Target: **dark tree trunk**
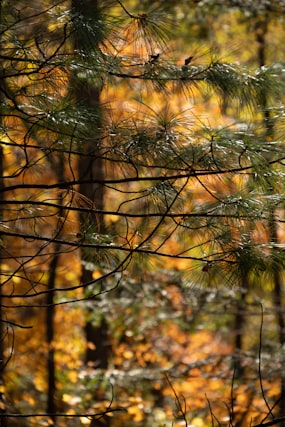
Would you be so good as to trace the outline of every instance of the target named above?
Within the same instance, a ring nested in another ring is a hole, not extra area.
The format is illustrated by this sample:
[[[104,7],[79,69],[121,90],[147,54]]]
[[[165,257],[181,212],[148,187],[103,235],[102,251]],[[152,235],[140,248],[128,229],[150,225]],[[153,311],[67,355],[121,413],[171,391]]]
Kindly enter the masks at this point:
[[[272,254],[273,258],[272,262],[273,278],[274,287],[273,292],[273,301],[277,323],[278,329],[278,335],[280,347],[283,348],[285,344],[285,326],[284,311],[283,296],[282,273],[279,264],[274,254],[275,248],[273,248],[273,252]],[[280,395],[278,404],[279,410],[278,416],[284,416],[285,406],[285,376],[283,372],[280,377]],[[270,241],[274,243],[278,243],[277,225],[273,212],[272,217],[270,225]],[[283,422],[280,426],[284,427],[285,423]]]
[[[243,380],[244,372],[244,368],[242,362],[243,340],[245,331],[244,331],[246,320],[246,300],[247,292],[248,288],[247,277],[246,273],[242,271],[241,274],[242,286],[239,297],[236,302],[235,310],[234,327],[234,350],[235,352],[233,361],[234,363],[234,371],[235,379],[239,381]]]
[[[100,123],[98,118],[98,123],[94,124],[94,141],[84,148],[84,155],[79,161],[79,181],[88,181],[88,184],[82,182],[79,187],[79,192],[93,202],[96,209],[103,210],[104,202],[104,187],[91,181],[103,181],[104,177],[103,162],[101,158],[100,147],[98,143],[100,132]],[[86,364],[92,366],[96,369],[106,369],[108,366],[108,361],[111,350],[108,338],[108,325],[103,316],[101,322],[98,326],[93,326],[92,321],[86,320],[85,333],[87,345],[86,356]],[[78,98],[84,97],[85,105],[98,109],[100,102],[100,91],[85,84],[78,87]],[[103,218],[99,216],[83,215],[81,217],[81,223],[84,229],[88,223],[97,229],[97,232],[104,233],[105,228]],[[92,273],[82,265],[82,283],[87,283],[92,281]],[[99,420],[93,420],[92,426],[97,427],[106,426],[110,423],[107,417],[104,424]],[[94,300],[94,309],[90,311],[96,310],[96,300]],[[89,319],[89,314],[88,312],[85,319]],[[97,400],[102,396],[95,396]],[[84,253],[81,258],[84,260]]]
[[[2,267],[1,258],[2,260],[1,254],[2,250],[0,245],[0,389],[0,412],[1,416],[0,421],[0,427],[6,427],[7,423],[5,417],[3,417],[6,411],[5,397],[4,388],[4,379],[5,357],[5,344],[4,346],[5,341],[6,331],[3,320],[4,320],[2,300],[3,296],[2,281]],[[4,164],[3,157],[3,151],[1,146],[0,148],[0,188],[4,188],[3,175]],[[4,203],[4,194],[2,191],[0,194],[0,221],[2,216],[1,208]]]
[[[48,290],[46,304],[47,302],[46,323],[46,339],[48,347],[47,362],[48,383],[47,404],[47,413],[52,415],[50,417],[54,424],[56,419],[54,414],[56,413],[55,396],[56,387],[55,372],[55,362],[54,339],[54,317],[55,313],[54,298],[54,291],[56,279],[56,271],[58,263],[58,257],[57,253],[60,248],[55,248],[55,253],[49,267],[50,273],[49,272]]]
[[[274,286],[273,293],[273,302],[275,309],[278,332],[279,343],[282,349],[285,343],[285,325],[283,299],[282,272],[275,253],[276,250],[273,246],[272,253],[272,260],[273,282]],[[259,66],[261,67],[266,65],[266,36],[268,29],[268,20],[267,17],[257,22],[255,30],[257,44],[258,46],[258,58]],[[262,95],[261,106],[263,107],[265,134],[268,141],[274,140],[274,120],[271,116],[268,107],[268,94],[264,91]],[[269,220],[269,241],[273,243],[278,243],[278,225],[276,220],[274,207],[272,207],[271,216]],[[282,373],[280,380],[280,395],[278,404],[280,417],[284,416],[285,400],[285,375]],[[272,186],[271,181],[268,184],[268,191],[269,195],[274,194],[275,190]],[[284,427],[285,423],[281,423],[280,426]]]
[[[56,417],[55,415],[57,410],[55,397],[56,389],[56,375],[55,352],[54,346],[55,338],[55,327],[54,323],[55,315],[55,309],[54,300],[55,296],[57,267],[58,267],[61,248],[61,244],[56,243],[53,248],[54,252],[49,267],[48,293],[46,299],[47,308],[46,315],[46,339],[48,347],[47,362],[48,385],[47,400],[47,413],[52,415],[50,417],[55,425]],[[58,182],[64,182],[64,157],[60,153],[58,161],[58,164],[51,160],[52,166],[57,172],[57,176]],[[64,213],[61,207],[63,203],[60,195],[58,199],[59,210],[58,215],[60,219],[64,218]],[[58,225],[55,231],[56,235],[55,236],[56,238],[60,237],[63,225],[61,221],[58,221]]]
[[[4,320],[2,298],[3,300],[2,277],[2,265],[1,261],[2,257],[1,255],[2,249],[0,244],[0,388],[1,386],[0,395],[0,412],[1,416],[0,421],[0,427],[7,427],[7,421],[5,417],[3,417],[6,411],[4,387],[5,352],[5,340],[6,332],[3,321]],[[4,189],[4,155],[2,147],[0,147],[0,188]],[[0,192],[0,221],[3,217],[2,210],[2,206],[4,206],[4,192]],[[3,73],[2,62],[0,65],[0,88],[3,87]],[[2,23],[2,0],[0,0],[0,23]],[[0,103],[1,103],[3,96],[1,90],[0,97]],[[0,122],[2,122],[2,113],[1,115]]]
[[[94,86],[86,80],[82,81],[76,79],[76,86],[73,90],[76,102],[84,106],[89,110],[97,113],[96,119],[90,125],[90,142],[84,146],[83,154],[79,160],[78,169],[80,183],[79,192],[93,202],[96,209],[102,210],[104,206],[104,186],[97,181],[103,182],[104,176],[104,164],[101,154],[100,140],[101,132],[101,120],[100,93],[102,88]],[[94,298],[94,308],[89,310],[86,315],[86,319],[85,333],[87,345],[86,356],[86,364],[97,369],[106,369],[108,366],[108,362],[111,350],[108,338],[108,325],[106,319],[102,316],[100,324],[95,326],[92,323],[92,311],[96,311],[96,301]],[[98,1],[88,0],[84,2],[80,0],[72,0],[73,13],[88,17],[92,16],[95,20],[99,18]],[[80,220],[83,229],[90,226],[98,233],[104,233],[105,227],[103,217],[87,214],[82,214]],[[75,30],[74,47],[88,50],[88,46],[84,45],[86,41],[83,34],[83,40]],[[92,273],[82,266],[82,283],[87,283],[92,281]],[[109,425],[109,418],[106,419],[102,425],[102,420],[92,420],[92,426]],[[97,46],[92,46],[93,49],[98,49],[98,54],[100,54],[99,44],[100,40],[100,34],[98,34]],[[97,400],[104,399],[104,396],[93,396]],[[85,256],[83,251],[82,256],[83,261]]]

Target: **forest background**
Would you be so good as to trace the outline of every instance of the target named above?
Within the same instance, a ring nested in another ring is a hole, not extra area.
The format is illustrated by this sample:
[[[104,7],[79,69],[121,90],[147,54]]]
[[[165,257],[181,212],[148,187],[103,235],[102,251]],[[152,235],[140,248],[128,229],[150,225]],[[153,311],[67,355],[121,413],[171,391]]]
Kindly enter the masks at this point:
[[[238,426],[283,424],[285,415],[284,196],[284,64],[285,2],[261,0],[214,1],[58,0],[0,0],[0,103],[1,107],[0,174],[1,285],[0,300],[0,426],[153,426]]]

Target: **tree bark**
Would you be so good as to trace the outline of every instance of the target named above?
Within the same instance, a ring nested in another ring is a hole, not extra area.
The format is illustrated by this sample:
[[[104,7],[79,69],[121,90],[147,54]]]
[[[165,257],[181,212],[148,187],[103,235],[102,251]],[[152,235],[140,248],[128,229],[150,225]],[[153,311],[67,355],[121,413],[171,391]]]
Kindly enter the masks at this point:
[[[0,427],[6,427],[7,423],[5,417],[3,417],[6,411],[4,383],[5,356],[5,339],[6,331],[4,327],[4,320],[2,300],[3,291],[2,286],[2,264],[1,259],[2,259],[1,255],[2,249],[0,244],[0,412],[1,416],[0,421]],[[4,188],[4,178],[3,180],[4,164],[3,150],[0,146],[0,188]],[[0,197],[0,206],[3,206],[4,202],[4,194],[5,193],[1,192]],[[0,221],[2,217],[2,211],[0,214]]]
[[[2,277],[2,264],[1,259],[2,245],[0,242],[0,412],[1,416],[0,421],[0,427],[7,427],[7,421],[5,417],[3,417],[6,411],[4,384],[5,355],[5,338],[6,332],[3,321],[4,320],[2,298],[3,300]],[[0,188],[4,189],[4,156],[3,149],[4,148],[0,147]],[[5,201],[4,198],[4,192],[1,192],[0,197],[0,221],[3,217],[3,214],[1,210],[1,206],[4,206]],[[2,63],[0,63],[0,88],[3,87],[4,82],[3,69]],[[2,0],[0,0],[0,23],[2,23]],[[0,103],[2,102],[3,96],[1,90],[0,97]],[[2,122],[2,113],[0,121]]]
[[[56,374],[55,351],[54,347],[55,337],[55,309],[54,300],[55,296],[57,267],[58,267],[61,250],[61,245],[57,242],[53,248],[54,252],[49,267],[48,293],[46,299],[47,308],[46,315],[46,339],[48,348],[47,361],[48,386],[47,399],[47,413],[51,414],[50,418],[55,425],[56,420],[56,416],[55,416],[57,409],[55,397],[56,389]],[[57,176],[58,182],[64,182],[64,158],[62,154],[59,154],[58,164],[52,161],[51,160],[52,166],[57,172]],[[62,229],[62,224],[60,220],[55,231],[55,238],[60,237]],[[58,218],[64,218],[64,211],[59,207]],[[58,200],[58,205],[62,207],[62,199],[59,195]]]
[[[275,313],[278,329],[278,336],[280,347],[283,348],[285,344],[285,326],[283,296],[282,272],[275,256],[274,255],[275,249],[273,246],[272,253],[273,258],[272,262],[273,280],[274,285],[273,292],[273,304],[275,309]],[[280,395],[278,405],[279,410],[278,417],[284,416],[285,400],[285,375],[281,373],[280,380]],[[278,242],[277,224],[275,219],[274,212],[272,212],[272,218],[269,225],[270,229],[270,240],[273,244]],[[285,426],[285,422],[279,425],[283,427]]]
[[[47,361],[48,384],[47,401],[47,413],[53,415],[49,416],[55,425],[56,418],[54,414],[56,413],[55,396],[56,387],[55,372],[55,361],[54,338],[54,317],[55,313],[54,298],[54,291],[56,279],[56,271],[58,263],[58,257],[57,253],[60,248],[55,248],[55,253],[49,267],[50,273],[49,272],[48,290],[46,304],[47,302],[46,323],[46,339],[48,348]]]
[[[275,310],[276,319],[278,327],[278,337],[281,348],[283,348],[285,344],[285,324],[283,300],[282,272],[279,264],[276,259],[276,248],[272,247],[272,262],[273,282],[274,286],[273,293],[273,303]],[[266,65],[266,36],[268,29],[268,20],[266,16],[264,19],[258,21],[255,28],[256,39],[258,48],[257,51],[259,66],[262,67]],[[264,91],[262,95],[261,104],[263,111],[263,118],[265,130],[265,135],[268,141],[274,140],[274,121],[271,117],[268,107],[268,94]],[[273,243],[278,243],[278,225],[275,216],[275,209],[272,207],[269,220],[269,241]],[[283,373],[280,379],[280,395],[278,404],[279,410],[278,416],[280,417],[284,415],[285,401],[285,377]],[[275,190],[272,186],[271,181],[268,184],[268,194],[270,195],[274,194]],[[285,427],[285,422],[282,422],[281,427]]]
[[[244,373],[244,368],[242,364],[243,337],[244,333],[244,328],[246,317],[246,312],[245,314],[246,306],[246,293],[247,293],[245,289],[241,289],[240,296],[237,301],[235,309],[236,311],[234,321],[234,332],[235,336],[234,341],[234,352],[235,350],[234,359],[234,367],[235,377],[238,381],[242,380]]]
[[[79,160],[78,167],[78,171],[80,183],[79,188],[79,192],[93,202],[96,209],[103,210],[104,204],[104,185],[92,181],[103,182],[104,176],[104,163],[101,156],[100,137],[101,119],[100,93],[102,88],[96,87],[91,83],[86,80],[82,81],[77,78],[75,92],[75,100],[89,110],[97,113],[97,119],[90,126],[90,142],[84,146],[83,154]],[[94,298],[94,307],[86,313],[85,335],[87,344],[85,359],[87,365],[96,369],[107,369],[111,348],[108,338],[109,333],[106,319],[102,316],[100,324],[95,326],[92,322],[92,311],[96,309],[96,301]],[[98,5],[98,1],[88,0],[84,2],[80,0],[72,0],[73,13],[88,17],[99,18]],[[104,233],[105,227],[103,217],[87,214],[82,214],[80,218],[82,229],[89,225],[99,233]],[[92,281],[92,272],[86,269],[83,264],[81,280],[83,284]],[[80,35],[74,39],[74,48],[84,49],[84,40],[80,40]],[[100,426],[109,424],[108,416],[102,425],[102,420],[92,420],[92,426]],[[98,38],[97,46],[93,46],[100,53],[99,44],[100,40]],[[93,396],[97,400],[105,397],[103,396]],[[82,261],[85,256],[82,252]]]

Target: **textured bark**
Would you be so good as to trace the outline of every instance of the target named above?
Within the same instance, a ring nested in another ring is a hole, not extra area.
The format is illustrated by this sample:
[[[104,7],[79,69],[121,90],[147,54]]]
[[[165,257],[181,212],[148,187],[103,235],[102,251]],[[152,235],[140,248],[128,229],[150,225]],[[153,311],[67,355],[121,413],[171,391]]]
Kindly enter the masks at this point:
[[[102,210],[104,206],[104,185],[92,181],[103,181],[104,177],[104,164],[101,156],[100,141],[100,129],[101,125],[100,114],[100,93],[102,88],[95,87],[85,80],[81,82],[76,80],[76,86],[74,90],[75,100],[88,109],[98,112],[98,119],[90,125],[90,142],[84,146],[84,155],[79,159],[78,170],[80,183],[79,192],[93,202],[97,210]],[[105,318],[103,316],[100,324],[95,326],[88,320],[90,312],[89,310],[86,317],[85,335],[87,344],[86,357],[86,364],[97,369],[106,369],[108,366],[108,362],[111,349],[108,338],[108,326]],[[88,17],[92,16],[96,18],[98,5],[97,1],[88,0],[83,2],[80,0],[72,0],[73,13]],[[80,219],[83,228],[89,224],[95,228],[98,233],[103,233],[105,228],[103,218],[99,216],[82,214]],[[92,272],[86,270],[82,265],[82,283],[86,283],[92,281]],[[105,420],[92,420],[92,426],[100,426],[109,424],[109,419],[107,416]],[[74,39],[74,48],[81,48],[85,41],[81,41],[80,37]],[[99,400],[105,396],[94,396],[94,399]],[[96,300],[94,300],[94,312],[96,309]],[[81,257],[84,261],[84,252]]]

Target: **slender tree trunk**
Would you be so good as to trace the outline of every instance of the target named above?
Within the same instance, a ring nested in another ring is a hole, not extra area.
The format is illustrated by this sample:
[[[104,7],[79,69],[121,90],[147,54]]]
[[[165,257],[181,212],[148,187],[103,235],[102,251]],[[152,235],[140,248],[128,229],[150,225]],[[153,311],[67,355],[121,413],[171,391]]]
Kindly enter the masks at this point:
[[[93,124],[95,132],[94,137],[94,141],[84,148],[84,155],[79,161],[79,180],[82,182],[79,188],[79,192],[90,199],[98,210],[102,210],[104,205],[104,186],[92,183],[93,180],[102,182],[104,178],[103,162],[101,158],[100,147],[96,140],[99,140],[100,119],[98,117],[98,123]],[[94,327],[91,322],[87,321],[85,329],[86,339],[88,344],[86,355],[86,362],[91,365],[97,368],[106,369],[108,365],[108,360],[110,348],[108,341],[108,328],[107,323],[103,317],[101,323],[98,327]],[[78,89],[80,98],[84,97],[85,105],[89,107],[98,109],[100,102],[100,93],[98,89],[92,87],[88,87],[85,82],[84,86],[79,86]],[[98,217],[82,214],[81,219],[84,228],[89,223],[91,227],[97,228],[97,232],[104,233],[105,226],[102,216],[98,221]],[[92,281],[92,272],[82,266],[82,282],[84,283]],[[90,183],[85,183],[82,181],[90,181]],[[94,303],[94,311],[95,309],[95,301]]]
[[[242,363],[242,359],[241,355],[243,348],[243,339],[245,319],[245,293],[242,289],[240,295],[237,301],[235,308],[236,312],[234,320],[234,349],[235,353],[234,358],[234,367],[235,377],[237,380],[241,380],[243,376],[244,370]]]
[[[264,19],[260,20],[256,23],[255,30],[256,39],[257,43],[257,53],[258,63],[259,67],[264,67],[266,64],[266,36],[268,29],[268,20],[266,16]],[[263,109],[263,113],[264,117],[263,118],[265,127],[266,135],[269,140],[273,137],[274,131],[274,122],[271,117],[268,107],[267,97],[267,93],[264,91],[261,95],[261,106]]]
[[[2,253],[1,255],[2,249],[0,244],[0,412],[1,416],[0,421],[0,427],[7,427],[7,419],[3,416],[6,411],[4,383],[5,353],[5,338],[6,332],[3,321],[4,320],[2,298],[3,300],[2,277]],[[3,149],[4,148],[0,147],[0,188],[4,189],[4,156]],[[4,204],[4,192],[1,192],[0,197],[0,220],[2,219],[3,215],[1,208]],[[0,90],[3,85],[3,73],[2,62],[0,65]],[[0,23],[2,23],[2,0],[0,0]],[[2,90],[0,96],[0,104],[3,98]],[[2,124],[2,112],[0,112],[1,116],[0,121]],[[1,45],[1,39],[0,42]]]
[[[88,109],[97,113],[97,119],[90,125],[90,142],[84,148],[84,154],[79,160],[78,168],[80,184],[78,191],[92,201],[98,210],[103,210],[104,204],[104,186],[91,181],[103,182],[104,176],[104,163],[101,156],[100,139],[100,133],[101,123],[100,114],[101,110],[100,103],[100,93],[102,88],[96,87],[85,80],[81,81],[76,81],[75,96],[76,101],[83,105]],[[96,300],[94,300],[94,308],[90,309],[86,314],[86,319],[85,333],[87,345],[86,356],[86,364],[96,369],[106,369],[108,366],[111,349],[108,338],[108,325],[106,319],[102,316],[100,324],[95,326],[92,323],[92,311],[96,311]],[[87,0],[83,2],[80,0],[72,0],[73,12],[82,16],[99,18],[98,7],[98,1],[94,0]],[[82,214],[80,220],[83,228],[89,226],[98,233],[104,233],[105,227],[103,217],[98,217]],[[83,264],[82,269],[82,283],[92,282],[92,272],[86,269]],[[74,48],[84,49],[84,41],[77,37],[74,41]],[[101,420],[92,420],[92,426],[100,427],[102,424]],[[104,426],[109,425],[109,418],[105,418]],[[93,396],[97,400],[104,399],[104,396]],[[98,54],[100,53],[99,44],[100,40],[98,40],[98,45],[92,48],[98,48]],[[83,251],[82,258],[84,260],[85,255]]]
[[[55,318],[55,309],[54,300],[55,296],[57,267],[58,267],[61,248],[61,244],[57,243],[53,247],[54,252],[49,268],[48,292],[46,299],[47,308],[46,315],[46,339],[48,348],[47,363],[48,384],[47,401],[47,413],[52,415],[50,417],[55,426],[56,421],[56,417],[55,415],[57,410],[55,398],[56,388],[56,375],[55,352],[54,346],[55,340],[55,328],[54,324]],[[57,171],[57,176],[58,182],[63,182],[64,178],[64,157],[60,153],[59,157],[58,164],[51,164]],[[62,224],[59,220],[56,232],[56,237],[60,236],[62,229]],[[64,214],[60,207],[60,210],[58,214],[59,218],[63,218]],[[62,199],[59,195],[58,201],[58,205],[62,207]]]
[[[99,134],[100,124],[99,122],[93,126],[97,132],[94,136],[95,141],[84,148],[85,154],[79,161],[79,180],[82,182],[79,187],[79,192],[93,201],[97,210],[102,210],[104,205],[104,189],[102,185],[92,183],[93,180],[102,182],[104,177],[103,164],[100,155],[100,147],[96,144]],[[107,369],[111,349],[108,338],[108,324],[103,316],[98,326],[94,326],[89,319],[91,314],[92,319],[92,311],[96,311],[96,302],[94,299],[94,307],[91,311],[89,307],[86,317],[85,333],[87,345],[86,356],[86,364],[97,369]],[[80,97],[84,94],[85,104],[89,107],[95,105],[97,109],[100,103],[99,91],[85,84],[82,88],[80,85]],[[98,217],[88,215],[88,218],[84,213],[81,217],[81,223],[85,228],[88,223],[97,230],[97,232],[103,233],[105,228],[103,219],[99,217],[100,221],[98,225]],[[82,266],[82,283],[92,282],[92,272]],[[98,427],[102,425],[101,420],[93,420],[92,427]],[[107,426],[109,422],[109,417],[103,425]],[[96,399],[100,398],[102,396],[95,396]],[[91,182],[87,184],[82,181]],[[84,253],[81,258],[84,260]]]
[[[273,247],[272,251],[273,261],[272,259],[273,281],[274,285],[273,294],[273,303],[275,310],[275,314],[277,322],[278,330],[278,337],[281,348],[283,348],[285,344],[285,326],[283,296],[282,273],[278,262],[274,254],[276,249]],[[284,416],[285,406],[285,375],[281,373],[280,382],[280,394],[278,406],[279,410],[278,416]],[[278,242],[277,224],[275,219],[274,212],[272,212],[272,217],[269,225],[270,229],[270,240],[273,244]],[[280,426],[285,426],[284,421]]]
[[[58,263],[58,257],[57,253],[60,248],[56,246],[55,253],[49,267],[49,273],[48,290],[46,302],[47,303],[46,322],[46,339],[48,348],[47,361],[48,384],[47,401],[47,413],[52,415],[50,417],[54,425],[55,424],[56,418],[54,414],[56,413],[55,396],[56,387],[55,370],[55,361],[54,338],[54,318],[55,314],[54,299],[54,291],[56,279],[56,271]]]
[[[243,343],[244,334],[244,330],[246,322],[246,299],[249,287],[248,282],[248,273],[241,264],[240,268],[241,286],[240,295],[236,302],[236,309],[234,321],[234,331],[235,335],[234,342],[234,346],[235,352],[234,361],[235,379],[242,380],[244,373],[244,368],[242,364],[242,352],[244,348]]]
[[[5,427],[7,424],[5,417],[2,416],[6,411],[5,399],[4,386],[4,379],[5,357],[5,337],[6,333],[3,322],[4,318],[3,313],[2,296],[3,291],[2,286],[2,264],[1,260],[2,258],[1,254],[2,250],[0,245],[0,412],[1,416],[0,421],[0,426]],[[4,178],[3,180],[4,164],[3,150],[0,146],[0,188],[4,188]],[[2,191],[0,194],[0,209],[4,202],[4,194]],[[0,212],[0,221],[2,217],[1,209]]]
[[[273,282],[274,286],[273,293],[273,303],[275,310],[276,319],[278,327],[278,337],[280,346],[284,348],[285,342],[285,324],[283,300],[282,272],[278,262],[276,261],[275,252],[276,250],[273,246],[272,253],[272,260]],[[259,66],[261,67],[266,65],[266,36],[268,28],[268,20],[267,17],[257,22],[255,30],[256,38],[258,45],[258,58]],[[263,108],[265,133],[267,140],[270,141],[274,139],[274,121],[271,116],[268,107],[267,93],[265,91],[262,95],[261,103]],[[271,214],[269,220],[269,241],[273,243],[278,243],[278,225],[276,220],[274,208],[272,208]],[[278,416],[284,416],[285,400],[285,375],[281,375],[280,382],[279,412]],[[275,190],[269,181],[268,186],[268,194],[274,194]],[[285,423],[282,423],[281,426],[284,427]]]

